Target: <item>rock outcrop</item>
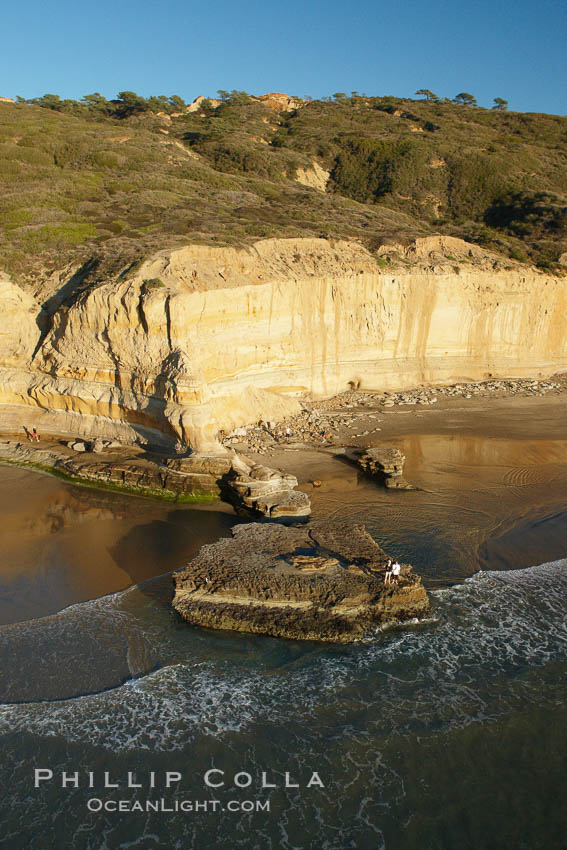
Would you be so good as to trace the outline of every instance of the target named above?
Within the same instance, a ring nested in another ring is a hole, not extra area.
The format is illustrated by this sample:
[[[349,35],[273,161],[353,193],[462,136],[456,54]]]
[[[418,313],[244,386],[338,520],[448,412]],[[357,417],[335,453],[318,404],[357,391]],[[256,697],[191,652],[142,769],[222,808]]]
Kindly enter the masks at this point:
[[[233,461],[231,471],[224,483],[223,490],[226,499],[238,509],[242,509],[274,519],[289,517],[306,517],[311,513],[310,500],[304,492],[294,490],[298,483],[297,477],[253,462],[248,463],[242,458],[237,456]]]
[[[328,397],[352,387],[390,392],[410,387],[505,376],[546,376],[564,368],[567,360],[567,278],[551,276],[448,237],[427,237],[410,246],[384,246],[384,256],[376,258],[358,244],[320,239],[264,240],[247,249],[194,246],[157,253],[134,271],[105,282],[74,288],[77,268],[49,276],[30,294],[4,279],[0,287],[0,308],[5,318],[0,337],[0,405],[31,405],[46,412],[41,426],[44,431],[71,432],[89,439],[97,436],[173,444],[179,441],[201,452],[219,451],[218,430],[229,432],[246,424],[298,415],[300,396]]]
[[[386,488],[393,489],[407,490],[414,489],[403,477],[403,468],[405,461],[405,457],[399,449],[387,446],[364,449],[355,453],[356,460],[361,469],[368,474],[378,479]]]
[[[221,105],[222,101],[218,99],[208,98],[203,95],[199,95],[201,96],[196,97],[192,103],[186,106],[185,111],[189,113],[201,111],[204,100],[209,102],[211,108],[216,108]]]
[[[54,469],[73,478],[175,499],[200,501],[223,497],[235,506],[237,512],[268,517],[275,519],[308,517],[311,510],[309,498],[304,492],[294,490],[298,483],[294,476],[247,461],[233,452],[220,455],[216,454],[195,453],[184,457],[164,457],[141,449],[124,446],[118,442],[98,439],[91,441],[74,439],[62,444],[45,448],[41,442],[0,441],[0,458],[20,464]]]
[[[0,458],[14,463],[53,470],[73,479],[128,490],[146,495],[182,501],[212,501],[220,498],[223,478],[227,476],[231,468],[232,457],[197,455],[182,459],[165,458],[142,450],[106,441],[101,451],[94,451],[95,442],[73,440],[64,445],[44,449],[43,444],[12,441],[0,441]]]
[[[232,529],[232,537],[203,547],[197,557],[184,569],[174,574],[175,590],[173,606],[187,622],[199,626],[256,633],[296,639],[349,642],[359,639],[377,626],[425,617],[429,611],[429,601],[420,579],[408,565],[403,565],[399,584],[384,585],[385,554],[362,527],[330,522],[316,522],[299,528],[270,524],[239,525]]]
[[[299,108],[305,104],[305,100],[295,97],[291,97],[284,93],[272,92],[256,96],[254,95],[246,95],[251,102],[258,102],[263,104],[276,112],[283,112]],[[210,108],[215,109],[224,102],[221,100],[215,99],[200,95],[190,104],[184,110],[189,113],[201,110],[204,101],[208,101]]]
[[[0,307],[2,319],[0,327],[0,369],[8,370],[28,369],[40,336],[37,320],[41,309],[33,297],[0,273]],[[0,394],[0,402],[3,400]]]
[[[314,160],[310,168],[296,168],[295,180],[303,185],[324,192],[330,177],[330,172],[324,169]]]

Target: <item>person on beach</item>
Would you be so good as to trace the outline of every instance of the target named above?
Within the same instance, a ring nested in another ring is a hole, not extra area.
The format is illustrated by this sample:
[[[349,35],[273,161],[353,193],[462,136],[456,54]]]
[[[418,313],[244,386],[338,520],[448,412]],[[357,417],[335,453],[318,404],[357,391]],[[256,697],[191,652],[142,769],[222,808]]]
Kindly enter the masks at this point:
[[[32,438],[36,440],[38,442],[40,442],[40,440],[39,436],[35,427],[34,427],[32,431]]]
[[[392,578],[393,583],[398,583],[399,578],[401,569],[401,565],[396,561],[396,562],[392,564],[391,570]]]
[[[23,429],[26,435],[27,439],[31,442],[33,438],[31,433],[26,426],[23,426]]]
[[[391,582],[392,578],[392,563],[391,559],[388,559],[386,567],[386,570],[384,580],[384,584],[388,586]]]

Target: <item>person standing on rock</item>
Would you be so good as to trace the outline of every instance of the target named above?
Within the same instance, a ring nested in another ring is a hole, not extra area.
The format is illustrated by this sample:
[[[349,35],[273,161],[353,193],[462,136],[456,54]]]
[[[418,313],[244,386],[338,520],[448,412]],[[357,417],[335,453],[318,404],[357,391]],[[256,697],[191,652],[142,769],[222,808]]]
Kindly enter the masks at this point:
[[[387,585],[391,584],[392,578],[392,563],[391,559],[388,559],[386,567],[386,570],[384,580],[384,584]]]
[[[36,442],[40,442],[40,440],[39,436],[35,427],[34,427],[32,431],[32,438],[36,440]]]
[[[392,566],[391,571],[392,569],[392,579],[393,583],[398,584],[401,569],[401,565],[396,561]]]

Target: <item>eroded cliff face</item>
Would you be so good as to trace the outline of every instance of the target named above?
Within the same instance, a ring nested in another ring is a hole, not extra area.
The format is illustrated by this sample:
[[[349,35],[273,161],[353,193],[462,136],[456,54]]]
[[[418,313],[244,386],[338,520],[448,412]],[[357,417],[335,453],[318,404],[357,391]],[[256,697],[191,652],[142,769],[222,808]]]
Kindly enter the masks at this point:
[[[277,419],[296,412],[300,395],[328,396],[345,389],[352,383],[363,388],[396,389],[430,383],[501,376],[546,375],[565,368],[567,361],[567,278],[553,277],[517,264],[504,265],[501,258],[449,237],[428,237],[405,249],[398,246],[395,265],[378,261],[358,244],[313,239],[264,241],[242,250],[195,246],[158,254],[143,264],[132,278],[109,281],[55,311],[49,331],[43,336],[39,303],[12,283],[0,280],[2,331],[0,338],[0,400],[3,405],[35,405],[50,412],[53,428],[67,429],[80,419],[83,432],[106,434],[121,427],[125,434],[184,441],[199,450],[217,449],[216,432],[260,419]]]

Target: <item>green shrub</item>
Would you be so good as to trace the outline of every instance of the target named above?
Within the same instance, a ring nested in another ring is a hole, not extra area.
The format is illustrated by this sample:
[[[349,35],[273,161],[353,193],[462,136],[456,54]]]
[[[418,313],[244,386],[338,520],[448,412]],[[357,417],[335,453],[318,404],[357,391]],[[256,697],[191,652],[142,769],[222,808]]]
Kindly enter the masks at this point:
[[[527,262],[528,260],[527,254],[521,249],[512,247],[509,251],[510,258],[520,262]]]
[[[114,169],[124,164],[128,160],[124,155],[119,155],[112,151],[101,150],[93,153],[92,158],[94,164],[103,168]]]
[[[452,156],[449,161],[448,190],[449,209],[455,219],[461,220],[483,216],[486,210],[506,189],[506,171],[499,160],[481,153],[469,153],[462,156]]]
[[[22,239],[32,245],[55,247],[59,245],[65,246],[78,245],[98,235],[98,230],[94,225],[87,223],[68,223],[70,224],[52,225],[46,225],[25,235]]]
[[[22,226],[31,222],[33,217],[31,211],[23,209],[14,209],[16,210],[11,210],[0,215],[0,221],[3,226],[13,228]]]
[[[360,202],[374,201],[395,193],[405,195],[412,192],[421,195],[421,190],[436,180],[436,174],[432,176],[426,168],[428,153],[422,144],[410,140],[388,141],[372,138],[348,137],[341,140],[342,150],[338,155],[331,177],[338,191]]]

